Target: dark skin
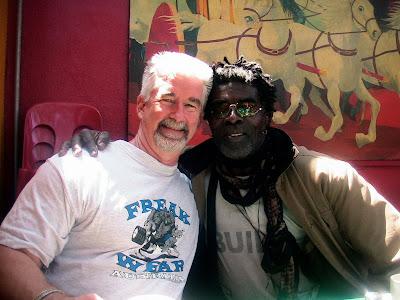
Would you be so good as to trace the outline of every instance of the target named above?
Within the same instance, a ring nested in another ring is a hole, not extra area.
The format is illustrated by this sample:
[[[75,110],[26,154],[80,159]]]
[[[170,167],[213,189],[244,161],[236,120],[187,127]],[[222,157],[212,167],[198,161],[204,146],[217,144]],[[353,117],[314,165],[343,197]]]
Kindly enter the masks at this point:
[[[259,163],[253,165],[247,164],[244,166],[239,163],[235,165],[234,160],[242,160],[255,154],[261,147],[265,138],[264,130],[269,126],[270,120],[270,113],[263,109],[255,115],[251,117],[242,117],[232,108],[229,114],[226,118],[216,118],[210,115],[207,119],[212,132],[215,143],[224,156],[232,159],[227,167],[230,174],[237,176],[245,176],[253,173],[255,169],[259,167]],[[246,83],[240,82],[229,82],[217,86],[209,97],[209,104],[220,101],[226,102],[230,104],[234,104],[242,100],[254,101],[259,108],[261,105],[256,87]]]
[[[102,151],[109,144],[111,137],[109,132],[103,131],[102,132],[88,129],[84,129],[78,134],[74,135],[70,141],[64,141],[62,144],[58,153],[59,156],[64,156],[71,147],[75,156],[80,156],[82,153],[82,148],[84,148],[88,151],[91,156],[96,157],[98,154],[98,150]]]
[[[243,163],[243,159],[254,155],[261,147],[265,138],[264,130],[268,128],[271,120],[272,113],[262,109],[255,115],[251,117],[242,117],[237,113],[235,109],[231,109],[227,118],[216,118],[211,115],[205,116],[212,131],[214,140],[219,150],[227,157],[231,159],[229,166],[227,171],[233,175],[239,176],[243,176],[251,174],[259,167],[259,162],[252,164],[248,162]],[[212,105],[213,102],[222,101],[232,104],[236,103],[242,100],[254,101],[258,107],[262,107],[259,99],[258,90],[253,86],[247,83],[239,82],[229,82],[217,86],[209,96],[208,105]],[[110,134],[107,132],[101,132],[84,129],[69,141],[63,143],[59,152],[59,156],[64,156],[72,145],[73,151],[75,156],[81,155],[83,148],[87,149],[91,156],[97,156],[98,150],[103,150],[108,144],[110,140]]]

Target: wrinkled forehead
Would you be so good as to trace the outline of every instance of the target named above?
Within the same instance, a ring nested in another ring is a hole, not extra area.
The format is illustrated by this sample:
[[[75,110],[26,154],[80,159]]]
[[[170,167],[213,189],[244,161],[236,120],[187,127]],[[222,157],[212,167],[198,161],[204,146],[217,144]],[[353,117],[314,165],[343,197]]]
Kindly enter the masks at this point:
[[[171,93],[185,97],[190,98],[194,98],[199,99],[203,104],[204,82],[196,76],[191,76],[183,74],[177,74],[173,76],[169,75],[164,75],[156,76],[155,80],[154,89],[153,91],[157,90],[159,94]]]
[[[254,86],[249,83],[232,81],[233,82],[220,83],[215,85],[212,90],[210,94],[208,104],[212,103],[212,102],[220,100],[224,100],[228,102],[237,102],[241,100],[248,100],[252,99],[257,102],[260,101],[257,87]]]

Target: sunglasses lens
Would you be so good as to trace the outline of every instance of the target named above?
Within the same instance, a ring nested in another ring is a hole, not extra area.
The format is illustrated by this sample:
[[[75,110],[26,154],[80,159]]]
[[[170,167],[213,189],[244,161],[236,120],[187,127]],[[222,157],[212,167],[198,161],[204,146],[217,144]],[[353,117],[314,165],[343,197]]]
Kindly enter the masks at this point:
[[[216,102],[218,103],[214,103],[211,109],[212,115],[216,118],[224,118],[228,116],[229,112],[229,104],[225,102]]]
[[[257,103],[250,101],[241,101],[241,102],[234,104],[229,104],[226,102],[216,102],[211,105],[211,110],[210,108],[211,113],[214,118],[224,118],[228,117],[230,110],[231,107],[236,110],[237,114],[239,114],[241,118],[242,117],[250,117],[255,115],[261,109],[257,108]]]
[[[258,109],[255,103],[253,102],[239,102],[236,106],[236,110],[241,117],[249,117],[253,116],[257,113]]]

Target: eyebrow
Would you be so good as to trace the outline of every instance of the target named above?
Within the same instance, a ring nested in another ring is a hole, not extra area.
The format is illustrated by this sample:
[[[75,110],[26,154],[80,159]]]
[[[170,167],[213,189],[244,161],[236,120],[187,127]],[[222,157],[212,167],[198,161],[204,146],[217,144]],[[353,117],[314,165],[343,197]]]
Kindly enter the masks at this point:
[[[237,101],[240,102],[246,101],[251,102],[257,102],[257,98],[251,97],[243,97],[245,98],[241,98]],[[224,99],[214,99],[212,102],[214,103],[215,102],[228,102]]]
[[[248,102],[252,101],[257,102],[257,99],[253,97],[246,97],[244,98],[240,98],[239,101],[250,101]]]
[[[161,94],[161,97],[166,96],[175,96],[175,93],[171,92],[169,92]]]
[[[201,100],[197,98],[193,97],[191,97],[190,96],[189,101],[197,104],[200,106],[201,106]],[[171,96],[175,97],[176,96],[175,93],[171,92],[168,92],[163,94],[162,93],[161,97],[164,96]]]
[[[200,106],[201,106],[201,102],[198,98],[190,97],[189,100],[190,101],[199,105]]]

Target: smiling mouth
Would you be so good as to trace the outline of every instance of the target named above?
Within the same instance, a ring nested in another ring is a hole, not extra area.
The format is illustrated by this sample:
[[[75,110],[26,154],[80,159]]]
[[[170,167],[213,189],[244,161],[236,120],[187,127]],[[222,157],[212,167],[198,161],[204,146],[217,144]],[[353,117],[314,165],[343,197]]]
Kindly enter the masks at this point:
[[[245,134],[243,133],[234,133],[228,136],[230,137],[230,138],[242,136]]]
[[[160,127],[163,134],[164,135],[168,138],[174,138],[176,139],[184,137],[186,132],[183,129],[181,130],[176,129],[165,126],[162,126]]]
[[[179,139],[186,138],[188,134],[188,130],[187,125],[183,122],[177,122],[173,120],[169,119],[162,120],[159,125],[157,130],[165,137],[171,139]]]

